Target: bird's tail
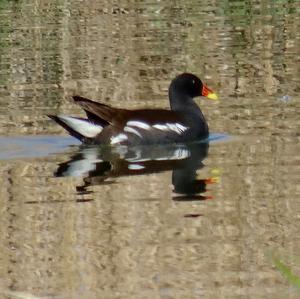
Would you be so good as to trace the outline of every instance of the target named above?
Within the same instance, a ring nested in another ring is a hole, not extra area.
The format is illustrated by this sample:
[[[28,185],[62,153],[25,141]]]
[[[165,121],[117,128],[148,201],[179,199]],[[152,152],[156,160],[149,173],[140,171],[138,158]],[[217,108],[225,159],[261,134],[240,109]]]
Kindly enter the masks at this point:
[[[59,115],[47,115],[48,117],[52,119],[56,122],[66,130],[67,130],[70,135],[78,139],[82,142],[87,140],[88,139],[96,137],[103,130],[103,126],[90,122],[88,119],[81,118],[69,116]]]

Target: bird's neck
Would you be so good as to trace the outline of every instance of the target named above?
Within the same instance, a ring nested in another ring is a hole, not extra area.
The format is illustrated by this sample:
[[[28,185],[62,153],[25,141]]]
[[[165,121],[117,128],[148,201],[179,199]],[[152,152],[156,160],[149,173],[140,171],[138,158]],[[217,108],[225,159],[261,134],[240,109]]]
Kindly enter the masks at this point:
[[[193,98],[185,94],[179,92],[175,90],[170,90],[169,92],[169,96],[170,106],[172,111],[181,112],[187,112],[195,114],[199,114],[203,115],[198,105],[194,102]]]
[[[175,92],[170,90],[169,95],[171,109],[172,111],[179,112],[184,117],[185,117],[187,122],[192,126],[196,126],[201,129],[201,133],[202,135],[205,131],[208,135],[208,126],[204,116],[200,108],[195,102],[192,97],[188,96],[185,94],[181,94],[177,92],[173,93]]]

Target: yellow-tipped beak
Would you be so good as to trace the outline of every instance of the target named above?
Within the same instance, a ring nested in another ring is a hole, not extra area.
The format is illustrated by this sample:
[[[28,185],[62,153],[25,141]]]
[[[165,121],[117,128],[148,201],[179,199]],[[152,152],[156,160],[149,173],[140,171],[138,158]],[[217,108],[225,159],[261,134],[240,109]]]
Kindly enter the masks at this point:
[[[213,93],[208,93],[208,95],[206,97],[209,99],[214,100],[218,100],[218,98],[217,94],[212,92]]]
[[[202,92],[202,96],[203,96],[209,99],[214,100],[218,100],[218,97],[216,93],[215,93],[209,88],[205,85],[203,83]]]

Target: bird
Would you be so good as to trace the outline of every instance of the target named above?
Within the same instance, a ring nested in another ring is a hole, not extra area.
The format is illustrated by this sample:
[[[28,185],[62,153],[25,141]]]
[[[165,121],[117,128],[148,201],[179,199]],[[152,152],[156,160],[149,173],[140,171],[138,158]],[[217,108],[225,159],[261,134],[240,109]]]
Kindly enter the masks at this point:
[[[133,110],[117,108],[79,96],[73,96],[74,103],[80,106],[86,112],[86,118],[63,115],[47,115],[66,130],[72,136],[80,140],[83,144],[96,145],[108,145],[112,146],[123,145],[132,146],[155,144],[171,144],[186,143],[206,139],[209,135],[209,127],[201,110],[194,100],[195,97],[202,96],[212,100],[217,100],[218,96],[199,79],[196,75],[189,73],[182,73],[174,78],[171,82],[169,88],[169,100],[171,110],[163,109],[139,109]]]

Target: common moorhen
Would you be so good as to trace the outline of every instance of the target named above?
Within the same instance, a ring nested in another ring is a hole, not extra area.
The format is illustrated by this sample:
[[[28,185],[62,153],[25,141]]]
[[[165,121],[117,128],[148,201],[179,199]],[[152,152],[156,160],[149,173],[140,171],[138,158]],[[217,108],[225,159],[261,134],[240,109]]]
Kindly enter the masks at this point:
[[[169,98],[171,110],[155,109],[142,109],[132,110],[115,108],[78,96],[73,97],[75,103],[82,107],[86,114],[87,118],[59,115],[47,115],[67,130],[69,134],[79,139],[82,143],[91,144],[126,145],[158,144],[177,143],[184,143],[204,139],[208,137],[209,131],[207,123],[200,109],[193,99],[199,96],[203,96],[210,99],[217,100],[217,95],[210,89],[195,75],[188,73],[183,73],[172,80],[169,89]]]

